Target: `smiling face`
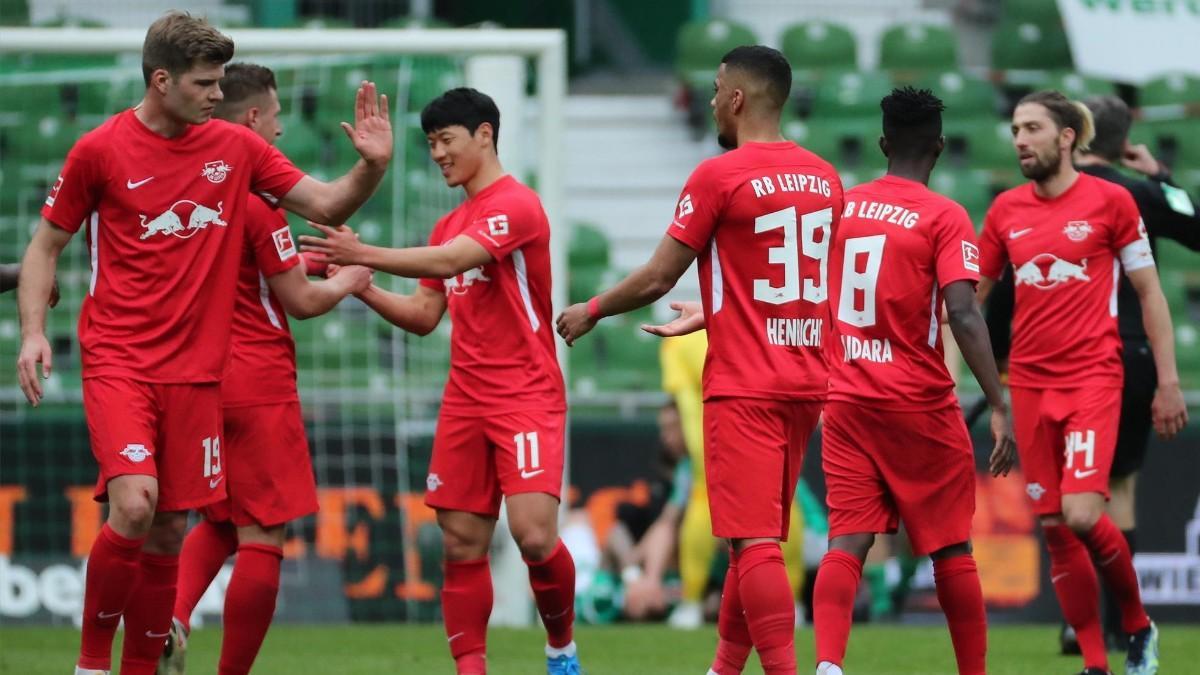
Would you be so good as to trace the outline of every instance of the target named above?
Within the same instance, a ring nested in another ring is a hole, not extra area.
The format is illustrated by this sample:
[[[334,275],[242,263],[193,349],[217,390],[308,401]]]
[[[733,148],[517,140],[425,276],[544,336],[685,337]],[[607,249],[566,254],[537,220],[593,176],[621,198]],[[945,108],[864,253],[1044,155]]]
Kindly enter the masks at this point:
[[[1025,177],[1035,181],[1042,181],[1058,173],[1069,159],[1075,133],[1073,129],[1059,127],[1048,109],[1039,103],[1025,103],[1017,107],[1013,114],[1012,125],[1013,144],[1018,156],[1021,172]]]
[[[491,123],[484,122],[480,124],[473,134],[463,125],[452,125],[431,131],[427,135],[431,159],[440,167],[444,179],[449,187],[458,187],[466,184],[478,173],[488,153],[494,152]]]
[[[152,84],[162,95],[163,106],[170,115],[177,120],[191,124],[202,124],[211,119],[215,106],[224,98],[219,83],[224,74],[225,69],[224,65],[204,62],[198,62],[186,71],[176,76],[172,76],[164,69],[156,70],[152,76]]]

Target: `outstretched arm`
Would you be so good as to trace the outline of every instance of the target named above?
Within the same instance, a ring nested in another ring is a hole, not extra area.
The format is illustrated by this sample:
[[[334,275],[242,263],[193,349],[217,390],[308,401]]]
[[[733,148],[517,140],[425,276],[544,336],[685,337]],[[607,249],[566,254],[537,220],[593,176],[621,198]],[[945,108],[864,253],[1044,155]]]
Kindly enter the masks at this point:
[[[440,321],[447,307],[444,293],[421,285],[410,295],[404,295],[387,291],[372,284],[357,297],[392,324],[408,332],[423,336],[433,331]]]
[[[393,139],[386,95],[377,97],[374,83],[364,81],[356,93],[355,124],[341,123],[342,127],[361,158],[345,175],[329,183],[305,175],[280,201],[280,206],[312,221],[329,224],[345,222],[374,192],[386,171],[393,152]]]
[[[359,266],[350,266],[339,269],[337,274],[327,279],[308,279],[306,265],[296,265],[288,270],[267,278],[267,282],[271,290],[279,299],[285,310],[289,315],[298,319],[305,319],[321,315],[329,311],[347,295],[364,291],[371,284],[371,273],[369,269]]]
[[[569,346],[592,329],[601,317],[625,313],[653,303],[670,291],[697,256],[696,251],[669,235],[663,238],[649,261],[632,272],[614,287],[598,295],[586,303],[579,303],[566,309],[557,319],[558,332]]]
[[[360,241],[355,233],[345,226],[335,228],[314,223],[309,224],[323,234],[325,238],[305,235],[300,237],[301,250],[312,255],[320,262],[343,265],[358,264],[402,277],[447,279],[493,261],[493,256],[479,243],[467,235],[460,235],[445,245],[402,248],[390,248],[367,245]]]
[[[943,290],[950,327],[964,359],[974,374],[981,387],[992,410],[991,427],[994,446],[988,465],[994,476],[1007,475],[1016,459],[1012,427],[990,341],[986,324],[975,302],[976,293],[971,281],[961,280],[950,283]]]

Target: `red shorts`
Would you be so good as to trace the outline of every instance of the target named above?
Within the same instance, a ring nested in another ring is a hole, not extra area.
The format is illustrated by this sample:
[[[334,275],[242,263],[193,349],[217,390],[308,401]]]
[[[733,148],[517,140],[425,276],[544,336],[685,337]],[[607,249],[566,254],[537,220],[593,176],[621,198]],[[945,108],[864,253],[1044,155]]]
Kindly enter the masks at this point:
[[[1033,512],[1038,515],[1060,514],[1062,494],[1098,493],[1108,497],[1108,484],[1119,427],[1122,392],[1120,388],[1104,387],[1040,390],[1010,386],[1015,437],[1022,471],[1027,481],[1026,490],[1033,503]]]
[[[193,509],[224,499],[226,495],[223,472],[219,384],[155,384],[119,378],[100,377],[83,379],[83,398],[92,451],[100,467],[95,496],[98,501],[107,501],[107,483],[113,479],[125,475],[144,475],[156,477],[158,484],[157,510],[163,512]]]
[[[714,536],[725,538],[787,538],[790,510],[808,441],[820,418],[823,402],[741,398],[715,398],[704,402],[704,452],[705,476]]]
[[[928,412],[900,412],[879,410],[869,406],[833,400],[826,405],[822,441],[822,456],[829,511],[829,538],[857,533],[894,533],[902,519],[915,554],[926,555],[944,547],[968,541],[975,507],[975,472],[972,442],[957,404]]]
[[[523,411],[482,417],[440,415],[435,435],[424,503],[435,509],[464,511],[494,518],[498,517],[501,497],[517,494],[539,492],[561,499],[564,462],[565,412]]]
[[[204,509],[205,518],[220,522],[229,521],[239,527],[255,524],[265,527],[277,526],[318,511],[316,486],[299,402],[293,402],[241,407],[223,408],[224,451],[228,498]]]

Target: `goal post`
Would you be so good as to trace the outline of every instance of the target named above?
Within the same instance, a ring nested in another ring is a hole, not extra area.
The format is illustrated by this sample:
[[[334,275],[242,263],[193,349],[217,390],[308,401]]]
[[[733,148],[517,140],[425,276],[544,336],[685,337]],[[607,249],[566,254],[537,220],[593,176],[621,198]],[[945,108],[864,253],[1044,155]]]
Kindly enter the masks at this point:
[[[433,514],[421,504],[433,427],[448,363],[448,329],[424,338],[403,334],[356,302],[345,302],[328,315],[291,324],[296,337],[299,380],[321,496],[321,514],[290,528],[279,606],[283,620],[429,620],[436,616],[439,577]],[[553,308],[566,307],[568,283],[564,161],[567,64],[565,34],[560,30],[410,29],[229,29],[237,60],[258,62],[276,70],[285,131],[278,144],[302,169],[324,178],[339,175],[356,157],[335,121],[352,117],[351,79],[374,79],[390,102],[396,147],[391,168],[375,196],[349,222],[366,240],[393,246],[423,244],[437,217],[459,202],[461,191],[447,188],[427,154],[418,114],[425,102],[449,86],[466,84],[492,95],[502,113],[501,159],[509,173],[534,183],[552,227]],[[63,252],[58,275],[64,299],[48,318],[48,334],[56,352],[55,374],[47,383],[47,400],[36,412],[24,402],[12,368],[0,369],[0,516],[0,530],[13,534],[7,548],[0,539],[0,565],[29,581],[49,573],[81,575],[79,564],[102,516],[89,497],[96,466],[88,454],[79,387],[78,352],[74,323],[87,288],[88,258],[80,242]],[[42,201],[74,137],[141,98],[140,56],[145,29],[29,28],[0,27],[0,216],[0,263],[20,259]],[[508,549],[495,552],[498,581],[494,622],[527,623],[534,619],[524,581],[513,591],[501,592],[499,579],[524,579],[524,567],[509,538]],[[73,602],[42,600],[35,589],[14,606],[0,593],[0,616],[36,622],[73,620],[79,613]],[[19,340],[15,314],[0,317],[0,363],[15,363]],[[219,616],[225,573],[201,602],[199,618]],[[407,293],[416,282],[377,274],[377,284]],[[312,128],[324,135],[315,148],[292,131]],[[566,348],[559,348],[559,361],[566,374]]]

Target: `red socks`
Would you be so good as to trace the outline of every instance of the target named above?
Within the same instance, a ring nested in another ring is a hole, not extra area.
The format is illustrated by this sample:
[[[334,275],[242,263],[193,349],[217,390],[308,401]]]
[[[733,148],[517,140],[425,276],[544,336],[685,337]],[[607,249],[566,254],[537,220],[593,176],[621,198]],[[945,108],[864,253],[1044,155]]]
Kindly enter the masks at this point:
[[[959,675],[984,675],[986,671],[987,628],[986,613],[976,563],[971,555],[967,554],[933,561],[936,590],[939,603],[945,615],[955,652]]]
[[[140,564],[140,579],[130,598],[124,614],[125,626],[121,670],[122,675],[154,675],[171,626],[171,615],[174,607],[179,557],[175,555],[165,555],[142,552]]]
[[[144,539],[126,539],[104,524],[92,547],[88,558],[83,609],[81,649],[78,665],[84,669],[110,670],[113,638],[136,582]]]
[[[1092,667],[1107,671],[1108,667],[1106,648],[1100,624],[1098,605],[1098,582],[1088,550],[1070,528],[1064,524],[1042,526],[1051,560],[1051,579],[1065,619],[1075,630],[1086,667]]]
[[[493,603],[493,588],[487,557],[478,560],[457,562],[446,561],[444,565],[444,582],[441,595],[441,602],[445,628],[451,653],[456,662],[458,675],[483,675],[486,671],[485,651],[486,647],[486,630]]]
[[[237,551],[237,529],[230,523],[214,523],[205,519],[193,528],[185,538],[180,557],[178,587],[173,615],[190,631],[190,617],[200,599],[227,559]]]
[[[571,643],[573,635],[575,588],[575,569],[573,559],[564,544],[559,540],[554,550],[547,559],[537,562],[526,560],[530,582],[538,610],[547,632],[548,645],[553,648],[563,648]]]
[[[852,619],[853,606],[864,564],[849,552],[831,548],[825,555],[820,564],[813,593],[814,627],[817,663],[829,662],[840,666],[844,660]]]
[[[748,546],[737,556],[738,592],[744,611],[747,626],[765,675],[793,675],[797,672],[794,644],[794,604],[781,550],[777,541]]]
[[[248,543],[240,545],[232,576],[226,592],[223,620],[223,638],[218,673],[222,675],[245,675],[249,673],[273,618],[279,586],[280,564],[283,554],[281,548],[262,544]]]
[[[740,675],[744,667],[753,645],[738,591],[739,579],[736,553],[731,549],[729,555],[729,563],[724,582],[718,621],[718,632],[719,638],[714,661],[710,669],[719,675]]]
[[[1131,635],[1149,626],[1150,621],[1141,602],[1139,586],[1128,543],[1121,531],[1115,526],[1108,515],[1104,514],[1088,533],[1082,537],[1093,555],[1100,572],[1120,607],[1122,630]]]

